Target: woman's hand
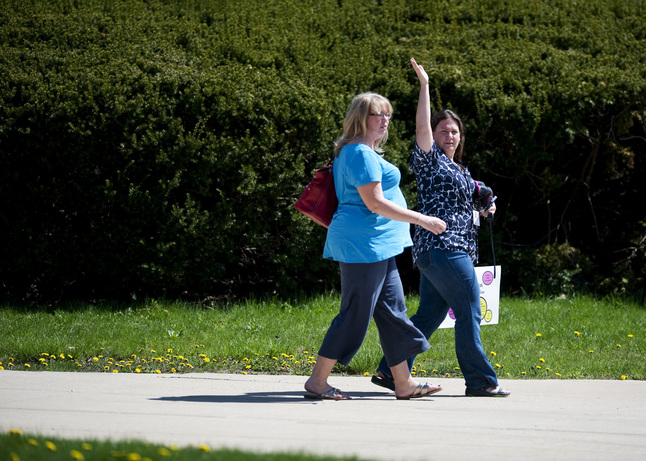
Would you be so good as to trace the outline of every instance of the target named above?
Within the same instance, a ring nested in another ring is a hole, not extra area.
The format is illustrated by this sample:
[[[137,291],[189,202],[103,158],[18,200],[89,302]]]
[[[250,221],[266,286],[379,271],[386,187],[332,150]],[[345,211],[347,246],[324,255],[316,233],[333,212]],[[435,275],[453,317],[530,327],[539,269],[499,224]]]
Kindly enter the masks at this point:
[[[480,214],[481,216],[486,218],[487,216],[488,218],[489,214],[495,214],[496,210],[496,206],[495,202],[491,204],[487,211],[481,211]]]
[[[436,235],[443,233],[446,229],[446,223],[442,220],[438,218],[431,216],[421,215],[420,219],[418,220],[416,224]]]
[[[429,81],[428,73],[424,70],[423,66],[417,64],[414,58],[411,58],[411,63],[417,75],[421,85],[428,85]]]

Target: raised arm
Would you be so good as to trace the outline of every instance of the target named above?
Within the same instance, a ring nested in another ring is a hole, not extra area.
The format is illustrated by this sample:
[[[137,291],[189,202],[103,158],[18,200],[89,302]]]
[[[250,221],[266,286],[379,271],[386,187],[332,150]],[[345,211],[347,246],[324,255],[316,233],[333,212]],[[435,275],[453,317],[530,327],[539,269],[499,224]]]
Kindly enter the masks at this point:
[[[430,120],[431,120],[430,98],[429,85],[429,78],[426,72],[422,66],[417,64],[414,58],[411,58],[411,63],[418,77],[420,84],[420,89],[416,117],[416,135],[417,143],[424,152],[429,152],[432,146],[433,140]]]

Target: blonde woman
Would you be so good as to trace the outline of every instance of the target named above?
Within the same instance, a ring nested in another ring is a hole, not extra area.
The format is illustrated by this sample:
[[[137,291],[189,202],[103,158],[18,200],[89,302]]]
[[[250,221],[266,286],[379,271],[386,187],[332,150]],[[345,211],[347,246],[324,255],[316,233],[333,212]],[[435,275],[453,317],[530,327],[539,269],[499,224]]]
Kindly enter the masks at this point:
[[[350,399],[349,395],[329,385],[328,378],[336,362],[347,365],[361,346],[373,317],[377,326],[383,351],[394,380],[396,399],[408,399],[426,396],[440,391],[442,387],[418,383],[412,379],[407,359],[428,349],[429,345],[425,337],[408,319],[401,282],[394,258],[412,243],[409,228],[411,222],[433,233],[442,233],[446,226],[442,220],[409,210],[399,186],[401,175],[399,170],[380,155],[382,146],[387,139],[392,107],[388,99],[375,93],[361,93],[354,98],[349,108],[343,124],[344,132],[335,145],[334,177],[339,206],[328,229],[323,258],[339,262],[341,277],[341,301],[340,312],[333,320],[323,341],[312,374],[305,384],[306,397],[339,400]]]

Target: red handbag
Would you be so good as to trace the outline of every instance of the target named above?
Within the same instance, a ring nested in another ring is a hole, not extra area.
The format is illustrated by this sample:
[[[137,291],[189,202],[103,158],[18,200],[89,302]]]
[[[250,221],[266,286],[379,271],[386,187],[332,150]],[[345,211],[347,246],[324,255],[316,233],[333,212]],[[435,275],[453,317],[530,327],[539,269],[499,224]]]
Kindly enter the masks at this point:
[[[327,229],[338,206],[338,201],[335,190],[333,174],[333,157],[327,164],[316,170],[314,178],[310,182],[305,188],[301,195],[294,205],[294,208],[308,217],[318,224]]]

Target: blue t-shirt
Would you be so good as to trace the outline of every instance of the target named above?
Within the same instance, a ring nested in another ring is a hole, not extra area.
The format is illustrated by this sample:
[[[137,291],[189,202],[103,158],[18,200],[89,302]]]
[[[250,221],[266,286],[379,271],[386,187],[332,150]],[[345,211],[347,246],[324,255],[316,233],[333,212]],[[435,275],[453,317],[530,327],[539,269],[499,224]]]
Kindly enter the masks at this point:
[[[412,245],[409,223],[392,220],[370,211],[361,198],[357,188],[372,182],[381,182],[385,198],[407,209],[405,199],[399,187],[401,176],[399,169],[385,160],[374,151],[364,144],[352,144],[343,147],[333,165],[335,188],[339,202],[338,208],[328,229],[323,258],[348,263],[368,263],[382,261],[402,253],[404,248]]]
[[[473,212],[475,208],[472,197],[475,187],[474,182],[467,168],[456,165],[434,141],[429,152],[425,152],[415,143],[410,162],[410,169],[415,174],[417,186],[417,210],[425,215],[434,216],[445,221],[447,225],[446,231],[436,236],[420,226],[416,226],[415,235],[415,245],[413,251],[413,258],[415,262],[420,254],[431,249],[459,251],[466,251],[474,262],[476,258],[477,230],[473,220]]]

